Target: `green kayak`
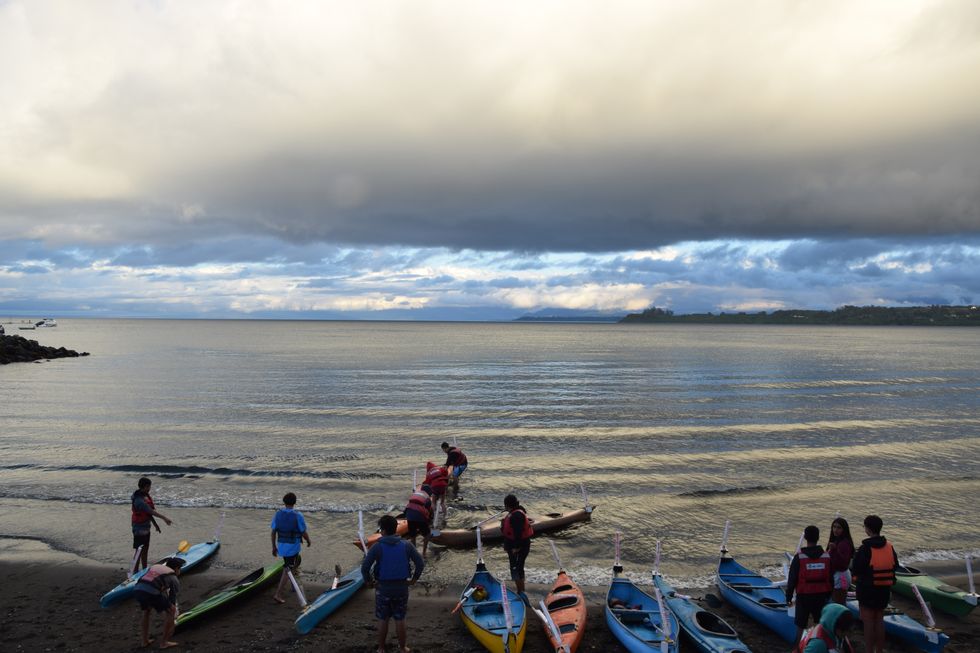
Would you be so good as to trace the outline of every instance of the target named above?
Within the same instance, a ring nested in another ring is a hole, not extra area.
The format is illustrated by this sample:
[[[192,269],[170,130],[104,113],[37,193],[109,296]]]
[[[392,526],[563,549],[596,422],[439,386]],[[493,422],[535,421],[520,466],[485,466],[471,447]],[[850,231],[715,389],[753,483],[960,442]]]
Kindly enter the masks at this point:
[[[283,562],[281,558],[274,563],[258,569],[236,582],[220,590],[200,603],[189,609],[180,613],[176,621],[176,627],[179,628],[196,619],[223,606],[264,586],[277,576],[283,570]]]
[[[912,587],[917,586],[923,598],[933,608],[960,617],[965,616],[977,606],[978,598],[976,594],[971,594],[953,586],[944,583],[938,579],[927,574],[916,568],[899,565],[896,570],[896,581],[893,588],[896,592],[914,598]]]

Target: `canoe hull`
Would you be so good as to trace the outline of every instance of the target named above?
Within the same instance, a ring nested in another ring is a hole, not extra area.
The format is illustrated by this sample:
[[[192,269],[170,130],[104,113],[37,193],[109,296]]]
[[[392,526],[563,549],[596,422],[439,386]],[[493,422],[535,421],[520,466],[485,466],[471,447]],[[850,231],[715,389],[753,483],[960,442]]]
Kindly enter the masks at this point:
[[[219,591],[190,609],[180,613],[176,621],[176,627],[178,628],[194,622],[202,617],[243,597],[252,594],[272,581],[283,569],[283,561],[280,557],[276,562],[254,571],[231,586]]]
[[[896,571],[896,580],[893,590],[898,593],[910,597],[914,597],[912,588],[917,586],[923,598],[932,608],[955,616],[962,617],[970,613],[977,605],[977,596],[961,590],[944,583],[938,579],[911,567],[900,566]]]
[[[508,589],[507,594],[512,617],[512,628],[505,648],[504,637],[506,629],[500,582],[480,563],[474,575],[464,591],[476,585],[482,585],[487,590],[487,597],[480,602],[472,595],[464,599],[459,613],[463,622],[475,639],[491,653],[520,653],[525,641],[527,626],[527,612],[525,604],[515,592]]]
[[[185,563],[182,569],[182,573],[189,571],[215,554],[220,547],[220,542],[216,540],[193,545],[185,552],[176,552],[157,562],[159,563],[170,557],[176,557],[184,559]],[[145,567],[105,594],[100,601],[101,607],[105,608],[131,596],[139,579],[147,572]]]
[[[739,639],[736,631],[729,624],[713,613],[703,609],[691,600],[678,596],[673,587],[660,576],[656,574],[653,579],[655,586],[659,588],[666,603],[682,628],[702,653],[749,653],[749,647]]]
[[[785,640],[792,643],[796,638],[796,626],[792,618],[788,614],[784,591],[770,580],[742,566],[729,556],[720,558],[716,582],[723,599],[757,622],[767,627]]]
[[[559,629],[561,635],[560,639],[556,639],[549,629],[545,626],[545,632],[554,649],[558,649],[562,645],[567,646],[570,653],[575,653],[581,642],[585,632],[587,617],[587,606],[583,592],[564,570],[560,570],[556,579],[549,593],[544,600],[545,605],[552,620]]]
[[[328,589],[306,606],[294,623],[299,634],[307,634],[321,621],[345,604],[364,584],[363,578],[359,565],[340,578],[339,577],[336,589]]]
[[[604,609],[607,626],[620,643],[631,653],[659,653],[664,639],[664,627],[659,606],[655,598],[645,593],[627,578],[620,577],[616,572],[608,590]],[[678,642],[679,628],[676,619],[668,609],[667,616],[669,623],[667,627],[670,635],[667,639],[669,653],[677,653],[679,646]],[[612,607],[614,602],[625,607]]]
[[[939,630],[932,630],[905,614],[890,607],[885,612],[885,630],[887,635],[900,639],[926,653],[940,653],[949,641],[949,637]],[[846,604],[848,608],[856,618],[860,619],[860,609],[856,600],[848,600]]]

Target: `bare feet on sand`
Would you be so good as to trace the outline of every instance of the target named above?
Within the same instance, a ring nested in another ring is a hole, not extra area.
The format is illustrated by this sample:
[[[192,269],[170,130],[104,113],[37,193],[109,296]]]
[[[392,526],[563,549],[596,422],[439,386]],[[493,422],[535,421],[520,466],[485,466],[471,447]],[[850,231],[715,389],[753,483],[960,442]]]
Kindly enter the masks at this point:
[[[273,599],[277,604],[284,604],[285,602],[285,600],[276,596],[274,596]]]
[[[151,638],[141,643],[141,647],[144,648],[148,647],[154,643],[155,639]]]
[[[179,643],[172,641],[161,642],[160,647],[162,649],[171,648],[179,646]]]

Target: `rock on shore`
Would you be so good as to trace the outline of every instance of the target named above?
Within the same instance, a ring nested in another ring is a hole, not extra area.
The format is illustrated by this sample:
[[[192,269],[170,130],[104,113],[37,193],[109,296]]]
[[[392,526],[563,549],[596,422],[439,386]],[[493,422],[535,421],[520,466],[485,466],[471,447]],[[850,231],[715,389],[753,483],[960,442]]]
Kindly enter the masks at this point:
[[[17,362],[30,362],[49,359],[88,356],[88,352],[81,353],[61,347],[49,347],[40,345],[37,341],[27,339],[23,337],[14,335],[0,336],[0,364],[5,364]]]

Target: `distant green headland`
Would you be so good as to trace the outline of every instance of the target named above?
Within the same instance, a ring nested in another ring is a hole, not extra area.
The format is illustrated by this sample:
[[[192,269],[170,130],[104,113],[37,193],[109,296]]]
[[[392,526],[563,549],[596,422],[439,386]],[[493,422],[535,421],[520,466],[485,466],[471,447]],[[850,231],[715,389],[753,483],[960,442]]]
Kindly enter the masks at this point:
[[[734,324],[855,325],[880,326],[980,326],[980,306],[964,306],[935,305],[910,307],[844,306],[831,311],[794,309],[769,312],[757,312],[674,314],[672,310],[654,307],[637,314],[630,314],[620,320],[621,323],[689,323]]]

